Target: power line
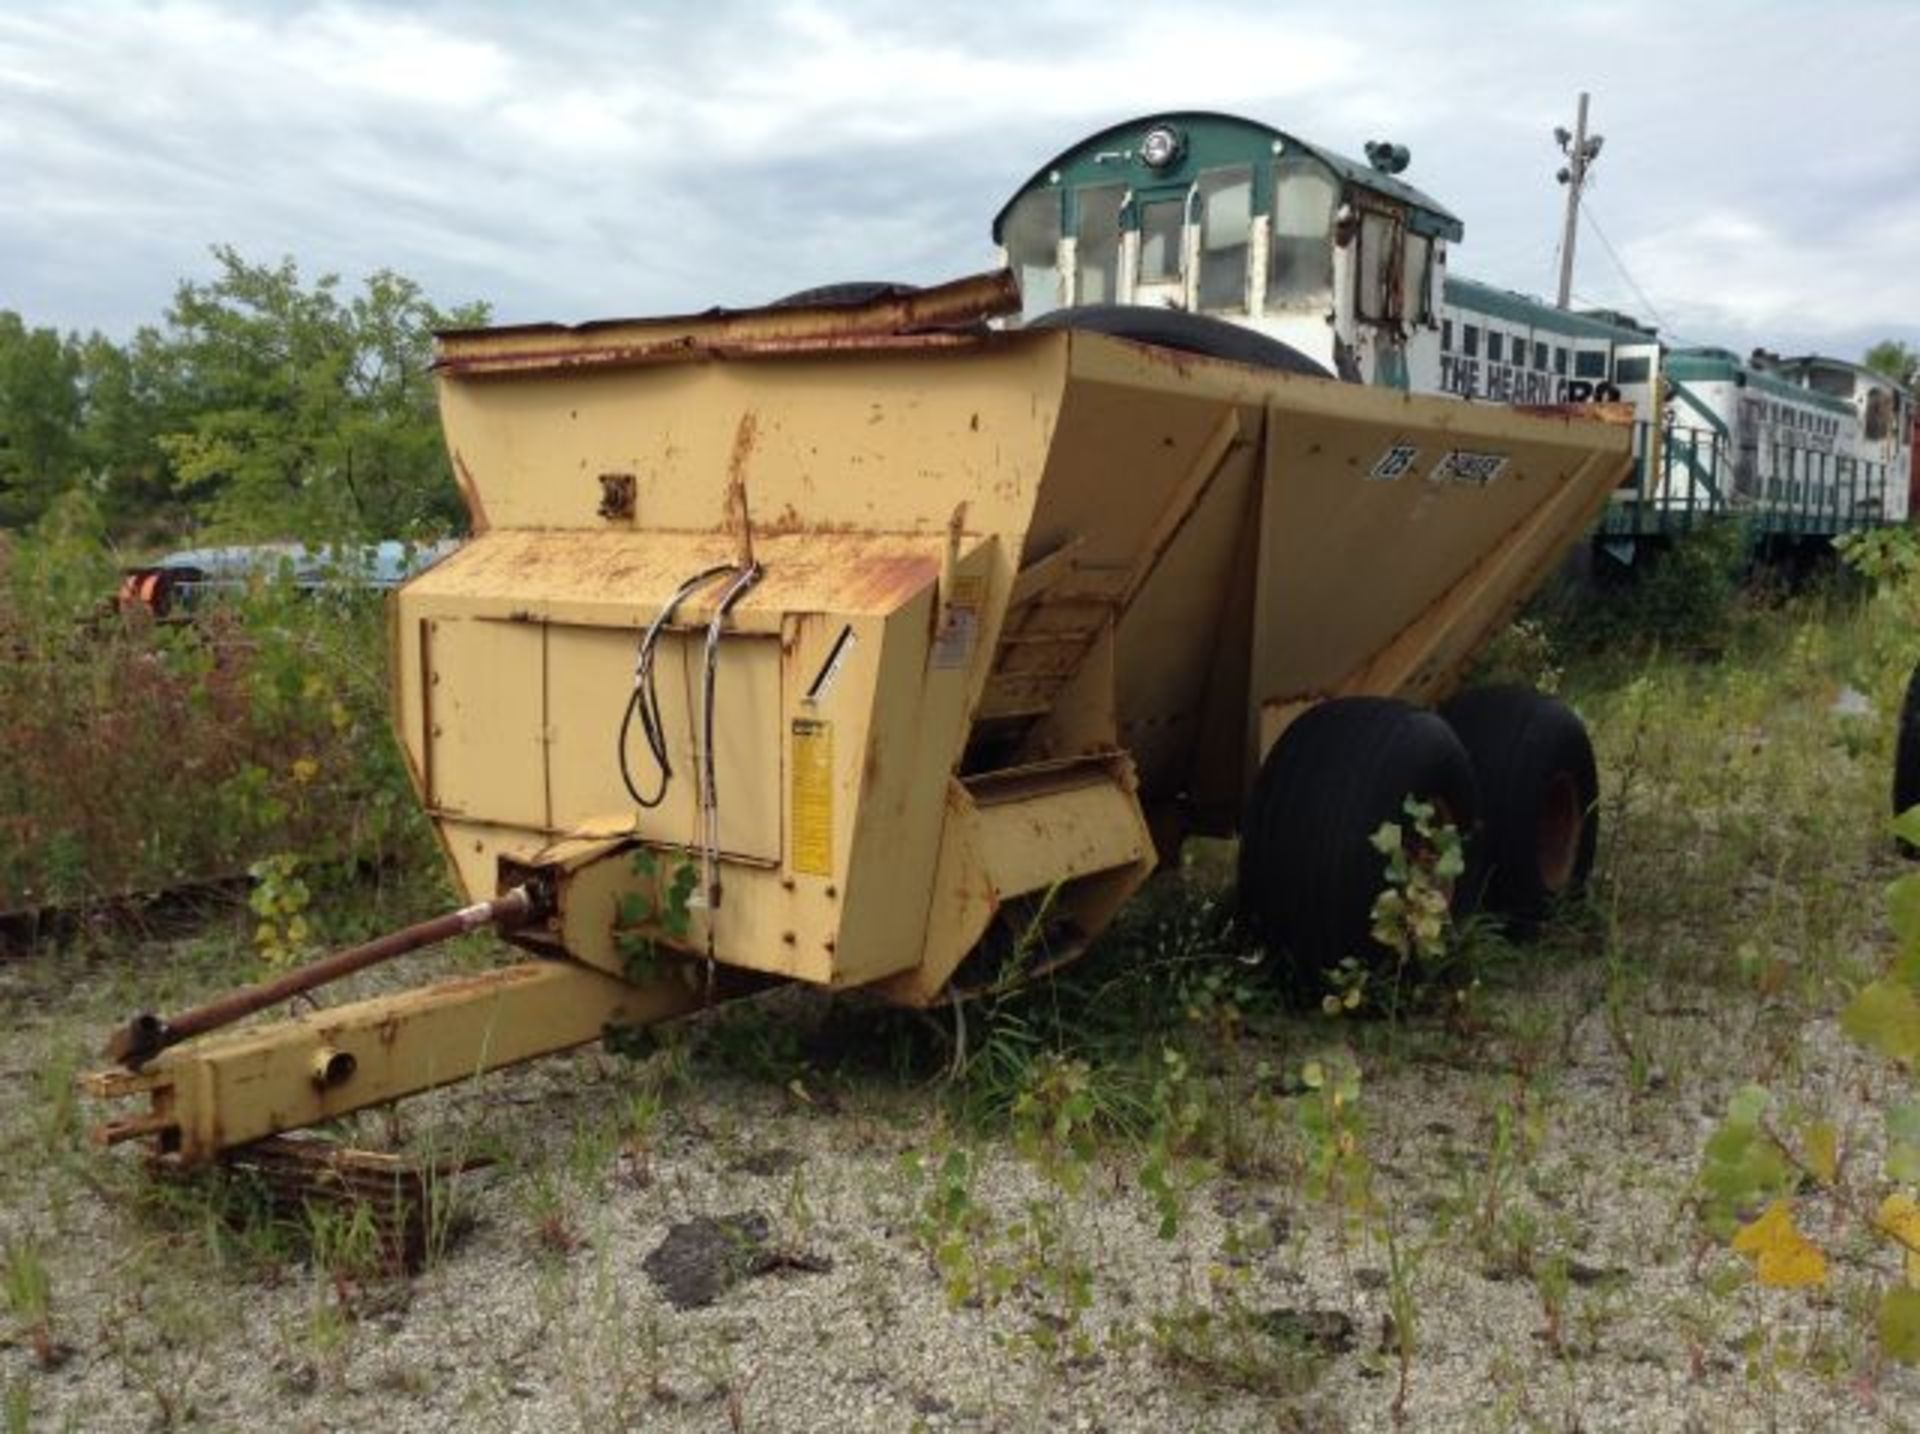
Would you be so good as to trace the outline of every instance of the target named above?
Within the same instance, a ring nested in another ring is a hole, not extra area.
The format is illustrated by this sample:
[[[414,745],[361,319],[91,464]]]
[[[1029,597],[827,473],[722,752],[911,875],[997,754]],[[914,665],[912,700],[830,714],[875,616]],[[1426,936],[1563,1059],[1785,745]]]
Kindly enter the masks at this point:
[[[1665,319],[1635,279],[1617,252],[1597,219],[1590,197],[1582,212],[1585,219],[1601,242],[1617,270],[1633,292],[1645,310],[1659,325],[1663,330],[1668,327]]]
[[[1665,346],[1671,348],[1725,348],[1726,344],[1713,342],[1696,336],[1691,336],[1668,328],[1663,322],[1659,327]],[[1590,309],[1607,309],[1613,307],[1609,301],[1574,291],[1571,298],[1584,307]]]

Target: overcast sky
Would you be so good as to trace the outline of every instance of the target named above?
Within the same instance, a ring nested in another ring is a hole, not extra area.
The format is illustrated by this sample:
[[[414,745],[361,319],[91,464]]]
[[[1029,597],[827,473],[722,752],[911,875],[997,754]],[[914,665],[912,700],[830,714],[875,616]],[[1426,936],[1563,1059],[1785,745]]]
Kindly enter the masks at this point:
[[[502,321],[564,320],[757,303],[810,284],[856,277],[932,281],[990,266],[989,218],[1032,170],[1094,128],[1152,111],[1199,106],[1246,114],[1347,154],[1382,136],[1411,146],[1410,178],[1466,221],[1453,270],[1535,294],[1552,292],[1562,201],[1552,134],[1587,88],[1605,145],[1590,192],[1592,216],[1618,256],[1582,226],[1575,293],[1655,319],[1681,341],[1855,354],[1878,337],[1920,340],[1920,3],[1880,0],[1846,3],[1446,4],[1031,4],[689,3],[132,3],[0,1],[0,304],[35,324],[125,334],[162,316],[179,279],[211,276],[210,244],[356,280],[381,267],[415,278],[442,304],[485,298]]]

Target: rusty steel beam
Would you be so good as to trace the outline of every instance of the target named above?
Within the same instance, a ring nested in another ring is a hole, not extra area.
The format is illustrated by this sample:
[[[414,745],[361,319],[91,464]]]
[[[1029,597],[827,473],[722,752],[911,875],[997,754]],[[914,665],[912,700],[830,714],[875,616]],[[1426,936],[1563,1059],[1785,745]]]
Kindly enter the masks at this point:
[[[537,960],[312,1012],[262,1026],[223,1031],[166,1052],[142,1071],[102,1070],[81,1077],[82,1089],[107,1102],[146,1099],[150,1108],[100,1124],[91,1134],[105,1147],[144,1138],[182,1166],[197,1165],[256,1141],[602,1038],[608,1028],[651,1025],[760,988],[764,982],[722,969],[710,980],[698,967],[675,965],[644,987],[569,960]]]
[[[371,941],[333,954],[269,980],[248,986],[166,1020],[150,1012],[135,1015],[108,1040],[107,1058],[133,1070],[177,1043],[236,1022],[252,1014],[376,964],[486,926],[511,931],[543,913],[545,903],[529,885],[522,885],[491,901],[481,902],[386,934]]]
[[[435,369],[444,375],[471,376],[640,365],[690,359],[874,349],[902,349],[963,345],[969,340],[953,331],[1019,309],[1019,292],[1011,272],[1003,270],[854,305],[816,305],[717,312],[680,318],[596,323],[573,328],[551,325],[440,333]]]

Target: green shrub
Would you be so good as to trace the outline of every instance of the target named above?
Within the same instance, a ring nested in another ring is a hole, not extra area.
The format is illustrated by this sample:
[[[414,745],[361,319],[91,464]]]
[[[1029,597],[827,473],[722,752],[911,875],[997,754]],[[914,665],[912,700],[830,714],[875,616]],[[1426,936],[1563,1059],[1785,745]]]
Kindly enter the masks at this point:
[[[1641,542],[1631,565],[1623,567],[1607,556],[1596,554],[1591,581],[1558,583],[1535,603],[1531,616],[1544,623],[1558,650],[1593,652],[1658,648],[1688,652],[1717,652],[1726,644],[1736,623],[1752,538],[1742,521],[1726,518],[1659,542]]]
[[[144,610],[116,611],[111,599],[117,575],[91,500],[69,493],[34,531],[0,553],[0,726],[10,746],[0,770],[0,911],[78,905],[243,873],[264,857],[288,853],[316,886],[394,867],[431,872],[437,863],[386,716],[385,626],[379,598],[363,592],[312,598],[271,580],[187,623],[157,623]]]

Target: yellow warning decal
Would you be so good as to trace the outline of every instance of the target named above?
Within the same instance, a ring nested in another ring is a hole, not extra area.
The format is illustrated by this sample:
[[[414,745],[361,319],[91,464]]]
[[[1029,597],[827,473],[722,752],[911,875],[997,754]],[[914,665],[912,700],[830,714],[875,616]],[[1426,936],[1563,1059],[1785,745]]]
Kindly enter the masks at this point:
[[[792,868],[799,873],[822,876],[832,876],[833,796],[832,723],[820,719],[794,718],[791,724],[791,744]]]

